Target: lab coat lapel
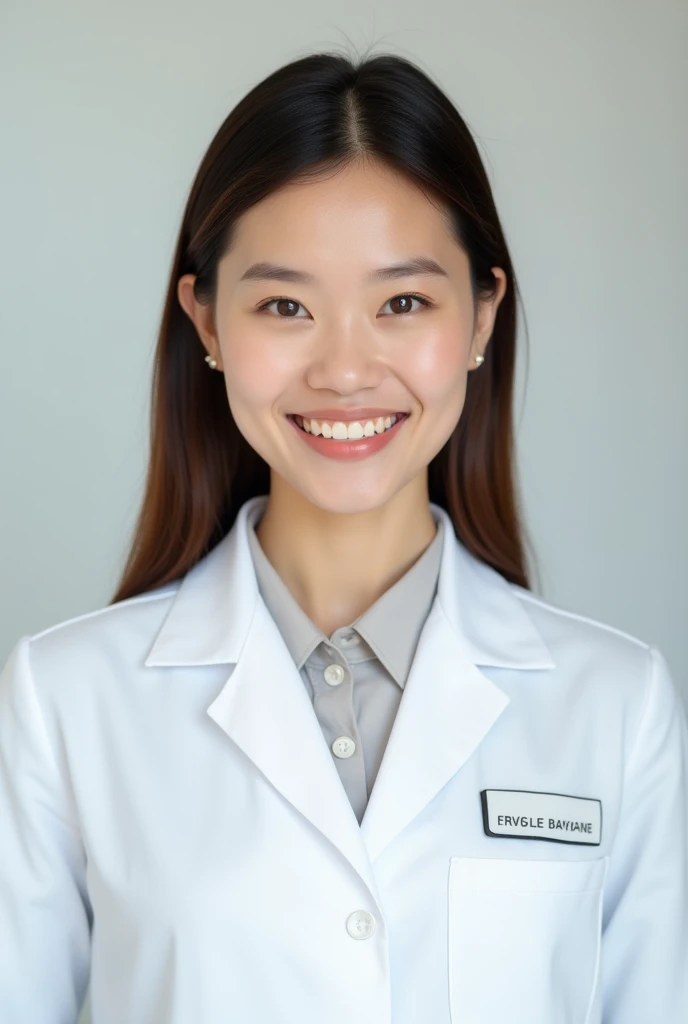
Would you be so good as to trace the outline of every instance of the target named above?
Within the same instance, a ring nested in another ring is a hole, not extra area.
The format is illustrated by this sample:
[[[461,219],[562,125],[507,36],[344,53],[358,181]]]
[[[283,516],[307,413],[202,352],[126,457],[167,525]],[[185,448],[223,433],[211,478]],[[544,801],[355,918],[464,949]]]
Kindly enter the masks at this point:
[[[249,758],[277,791],[336,847],[361,876],[377,900],[376,884],[358,822],[334,764],[333,755],[325,739],[300,675],[277,627],[262,599],[258,598],[245,643],[231,677],[207,712]]]
[[[500,574],[472,556],[456,538],[451,519],[442,507],[431,505],[435,517],[444,520],[445,536],[436,598],[424,626],[401,701],[360,829],[372,862],[459,771],[510,703],[509,696],[480,670],[479,665],[524,669],[553,669],[552,657],[510,585]]]
[[[361,831],[298,670],[275,623],[260,596],[246,533],[248,515],[256,522],[267,499],[261,495],[244,503],[229,534],[184,577],[165,621],[145,661],[146,666],[197,666],[226,663],[234,667],[220,692],[206,710],[210,717],[257,767],[269,784],[335,846],[366,882],[375,899],[379,899],[376,882]]]
[[[467,657],[445,617],[440,603],[435,600],[425,624],[392,729],[361,825],[364,840],[372,862],[434,797],[467,760],[509,703],[508,695],[485,677]]]

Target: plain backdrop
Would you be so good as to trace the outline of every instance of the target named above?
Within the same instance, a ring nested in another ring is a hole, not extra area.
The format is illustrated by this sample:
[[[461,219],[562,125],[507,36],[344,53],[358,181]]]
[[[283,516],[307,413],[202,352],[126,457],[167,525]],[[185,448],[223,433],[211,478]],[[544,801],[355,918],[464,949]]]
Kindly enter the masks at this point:
[[[483,154],[522,287],[529,333],[529,366],[521,350],[517,403],[518,453],[526,522],[539,556],[539,593],[566,609],[601,620],[662,648],[684,697],[688,698],[688,499],[688,351],[685,306],[687,276],[688,6],[683,0],[579,0],[575,3],[495,0],[488,6],[464,0],[376,0],[327,5],[315,0],[267,4],[166,0],[2,0],[0,6],[1,214],[0,335],[0,662],[20,637],[108,603],[114,590],[140,499],[146,461],[150,370],[166,278],[186,195],[202,155],[223,118],[248,89],[279,65],[314,50],[354,48],[398,53],[417,62],[449,93],[473,131]]]
[[[486,5],[466,2],[351,1],[329,8],[314,0],[267,4],[166,0],[1,0],[1,144],[0,407],[0,661],[20,637],[108,603],[114,590],[140,500],[147,456],[150,372],[166,277],[186,195],[202,155],[223,118],[246,91],[277,66],[314,50],[356,48],[399,53],[417,62],[449,93],[475,134],[488,169],[523,293],[529,337],[529,366],[522,320],[516,416],[525,519],[538,555],[540,594],[569,610],[601,620],[662,648],[683,694],[688,699],[688,498],[688,352],[685,305],[687,272],[688,4],[671,0],[581,0],[574,4],[502,0]]]

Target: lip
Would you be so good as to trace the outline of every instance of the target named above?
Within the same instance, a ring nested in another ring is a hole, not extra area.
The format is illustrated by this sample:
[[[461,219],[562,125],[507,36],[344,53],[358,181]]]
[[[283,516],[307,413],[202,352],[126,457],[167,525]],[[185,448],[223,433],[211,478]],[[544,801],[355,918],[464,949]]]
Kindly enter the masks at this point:
[[[287,415],[291,416],[298,415],[305,419],[323,420],[329,422],[342,422],[347,423],[395,415],[404,416],[409,414],[402,410],[392,409],[388,410],[370,407],[361,407],[348,409],[319,409],[306,412],[292,412]]]
[[[286,416],[287,420],[308,447],[319,454],[336,461],[346,461],[362,459],[379,452],[394,440],[409,417],[409,413],[399,413],[399,418],[394,425],[380,434],[346,441],[329,439],[325,438],[321,435],[313,435],[303,430],[296,422],[292,414]]]

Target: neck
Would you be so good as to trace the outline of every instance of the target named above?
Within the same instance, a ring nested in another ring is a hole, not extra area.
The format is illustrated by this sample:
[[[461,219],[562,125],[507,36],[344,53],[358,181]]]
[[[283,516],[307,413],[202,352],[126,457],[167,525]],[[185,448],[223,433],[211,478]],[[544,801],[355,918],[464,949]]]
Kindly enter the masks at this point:
[[[382,507],[359,513],[340,513],[324,510],[314,505],[275,474],[271,475],[270,495],[262,517],[256,527],[256,535],[266,555],[300,606],[314,624],[328,636],[336,629],[350,624],[406,573],[433,540],[437,529],[429,507],[426,473],[415,479]]]

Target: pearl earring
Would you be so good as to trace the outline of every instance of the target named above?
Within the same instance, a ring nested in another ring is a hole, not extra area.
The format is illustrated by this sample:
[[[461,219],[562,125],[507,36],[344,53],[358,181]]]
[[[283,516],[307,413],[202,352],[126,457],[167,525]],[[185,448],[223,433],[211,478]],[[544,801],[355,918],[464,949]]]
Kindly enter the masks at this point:
[[[481,365],[484,361],[484,356],[480,355],[475,356],[475,362]]]

